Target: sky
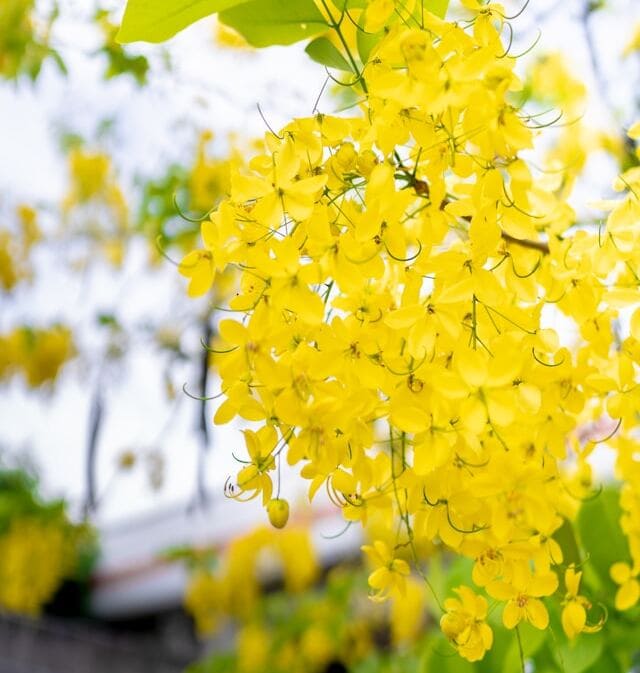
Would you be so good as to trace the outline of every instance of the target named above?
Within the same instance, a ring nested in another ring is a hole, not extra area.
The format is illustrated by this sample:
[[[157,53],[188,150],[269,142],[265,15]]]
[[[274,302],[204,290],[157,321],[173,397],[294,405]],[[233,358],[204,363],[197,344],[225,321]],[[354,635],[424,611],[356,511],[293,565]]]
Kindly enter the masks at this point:
[[[253,138],[266,130],[255,104],[259,103],[271,126],[278,129],[294,116],[309,116],[326,77],[323,68],[309,62],[301,46],[267,49],[256,53],[234,52],[213,46],[211,20],[204,20],[179,34],[165,46],[145,45],[134,47],[152,60],[150,85],[140,90],[124,77],[105,84],[100,73],[105,64],[91,55],[98,38],[85,28],[86,2],[62,0],[63,13],[53,42],[69,65],[70,75],[65,80],[50,63],[37,84],[0,85],[0,218],[13,203],[59,203],[66,189],[66,168],[55,137],[61,129],[95,138],[98,120],[112,120],[104,143],[129,181],[137,171],[151,175],[170,160],[184,159],[193,147],[195,129],[211,128],[216,132],[215,150],[222,152],[229,132]],[[2,391],[0,402],[0,443],[30,453],[38,466],[48,493],[66,496],[77,511],[84,489],[84,460],[88,413],[99,357],[95,328],[87,328],[95,312],[116,310],[125,327],[156,319],[170,323],[174,316],[190,309],[180,280],[170,266],[160,273],[148,272],[144,245],[134,245],[119,275],[101,265],[87,274],[69,274],[63,240],[57,253],[38,258],[38,282],[0,301],[0,331],[22,320],[67,321],[84,329],[83,343],[90,355],[87,360],[69,365],[55,394],[28,394],[18,382]],[[126,367],[116,368],[104,382],[107,414],[99,447],[98,473],[102,498],[98,521],[112,523],[163,507],[182,505],[192,499],[199,437],[194,431],[198,403],[180,394],[172,407],[164,401],[162,372],[148,338],[137,339]],[[608,91],[598,89],[578,16],[584,3],[577,0],[562,2],[534,0],[514,25],[518,52],[540,38],[529,59],[548,51],[563,50],[578,74],[595,93],[585,111],[585,120],[596,125],[631,124],[623,115],[614,121],[609,104],[623,108],[634,93],[631,79],[614,65],[616,53],[629,35],[620,36],[621,29],[630,29],[629,17],[640,14],[634,0],[615,0],[610,11],[599,13],[594,29]],[[238,469],[230,454],[244,445],[236,427],[215,428],[207,468],[207,482],[217,498],[227,476]],[[112,480],[117,455],[129,447],[145,456],[164,455],[164,488],[151,492],[143,463],[129,475]],[[598,182],[607,186],[612,167],[602,159],[591,168]],[[186,362],[178,372],[182,384],[196,380],[197,362]],[[584,203],[591,197],[589,181],[576,198]],[[330,112],[333,104],[326,96],[319,107]],[[188,334],[193,352],[197,352],[197,334]],[[165,52],[171,56],[172,70],[165,68]]]

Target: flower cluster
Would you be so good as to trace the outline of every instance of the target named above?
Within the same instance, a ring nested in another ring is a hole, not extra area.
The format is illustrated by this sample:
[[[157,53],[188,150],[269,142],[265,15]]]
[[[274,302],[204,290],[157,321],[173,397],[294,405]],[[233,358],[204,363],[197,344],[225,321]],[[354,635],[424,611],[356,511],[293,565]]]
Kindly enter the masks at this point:
[[[70,185],[62,204],[62,212],[67,225],[81,238],[85,238],[97,248],[111,264],[117,267],[122,264],[127,238],[129,234],[129,210],[124,194],[119,186],[111,158],[103,152],[93,152],[76,147],[69,154],[68,158]]]
[[[506,17],[501,5],[462,0],[473,16],[466,22],[443,21],[427,11],[401,19],[404,3],[370,2],[365,19],[372,31],[384,26],[374,47],[358,61],[343,40],[361,95],[358,114],[339,116],[318,113],[266,134],[263,152],[232,174],[230,194],[202,224],[203,248],[190,252],[179,266],[193,296],[208,293],[217,275],[230,267],[241,273],[236,292],[227,309],[238,316],[221,320],[214,357],[224,398],[214,422],[226,423],[237,417],[254,424],[245,434],[250,464],[240,471],[232,495],[271,498],[271,480],[281,460],[300,467],[311,497],[323,486],[349,519],[366,522],[371,513],[384,511],[390,532],[400,528],[408,543],[436,542],[474,560],[473,581],[503,605],[503,625],[513,629],[523,620],[542,630],[550,622],[544,599],[556,592],[563,553],[553,534],[576,513],[577,503],[563,466],[569,455],[581,466],[598,443],[614,435],[625,436],[638,426],[638,312],[632,319],[632,335],[623,340],[616,325],[621,310],[637,303],[640,272],[640,171],[632,168],[615,183],[623,199],[598,205],[611,211],[603,228],[576,227],[577,215],[566,202],[562,173],[540,173],[522,157],[533,145],[539,124],[518,103],[523,86],[501,37]],[[486,605],[463,592],[443,623],[445,632],[467,659],[479,659],[492,642],[482,622]],[[369,581],[379,597],[401,592],[408,566],[382,541],[368,550],[378,566]],[[566,629],[569,636],[583,629],[576,582],[570,580]],[[571,323],[576,335],[563,342],[552,324],[561,320]],[[338,28],[343,17],[322,2]]]
[[[17,207],[16,214],[19,227],[18,232],[11,228],[0,228],[0,288],[9,293],[18,283],[31,277],[32,273],[32,267],[30,257],[33,246],[41,239],[41,233],[37,220],[37,212],[29,206],[23,204]]]
[[[85,525],[75,525],[68,518],[65,505],[62,501],[44,502],[37,491],[37,482],[22,471],[0,469],[0,490],[2,494],[2,509],[0,513],[0,610],[37,617],[51,600],[65,579],[87,580],[84,574],[90,570],[95,556],[95,540],[93,532]]]
[[[5,0],[0,8],[0,78],[15,79],[24,74],[35,80],[41,69],[43,62],[47,57],[52,56],[59,61],[59,56],[49,47],[49,34],[57,12],[52,12],[48,21],[38,21],[35,15],[35,0]]]
[[[233,616],[243,619],[250,617],[261,594],[261,586],[280,578],[286,590],[293,592],[299,592],[307,588],[315,581],[319,570],[314,548],[309,537],[303,529],[292,527],[278,533],[266,527],[261,527],[248,534],[235,539],[224,552],[214,568],[209,568],[201,562],[193,574],[185,595],[185,607],[194,618],[198,632],[204,635],[213,633],[218,629],[223,618]]]
[[[236,539],[215,558],[203,550],[190,550],[185,554],[195,563],[185,599],[186,607],[194,618],[201,637],[223,634],[210,658],[188,670],[231,670],[249,673],[265,671],[324,672],[332,665],[338,669],[355,667],[368,658],[370,666],[380,654],[376,652],[382,641],[407,651],[411,658],[421,646],[428,621],[425,614],[426,590],[424,584],[408,576],[408,566],[396,561],[396,566],[403,571],[403,594],[397,594],[391,604],[378,602],[373,605],[365,598],[366,575],[360,566],[332,567],[323,577],[322,587],[316,585],[317,574],[308,575],[309,568],[317,568],[315,554],[308,531],[296,527],[278,532],[262,527]],[[469,630],[480,629],[486,644],[488,626],[479,624],[484,614],[477,614]],[[377,555],[390,553],[377,542],[371,551],[377,563]],[[486,609],[486,601],[477,596],[477,610]],[[236,626],[232,643],[228,637],[230,624]],[[284,580],[283,591],[275,590],[279,578]],[[282,576],[273,575],[277,563]]]
[[[71,548],[67,534],[63,528],[47,522],[25,519],[17,519],[12,524],[9,530],[0,536],[0,607],[10,612],[35,616],[40,613],[43,606],[51,600],[62,581],[69,573],[69,565]]]
[[[50,328],[40,329],[23,326],[4,334],[0,333],[0,381],[19,374],[23,377],[28,385],[34,388],[54,381],[63,365],[76,354],[71,332],[66,327],[58,325]]]

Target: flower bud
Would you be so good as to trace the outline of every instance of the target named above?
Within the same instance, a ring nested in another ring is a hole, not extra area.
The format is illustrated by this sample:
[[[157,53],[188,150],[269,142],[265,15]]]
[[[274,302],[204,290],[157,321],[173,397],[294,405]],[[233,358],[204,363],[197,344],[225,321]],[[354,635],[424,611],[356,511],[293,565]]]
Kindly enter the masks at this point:
[[[286,525],[289,517],[289,504],[287,500],[278,498],[273,498],[267,503],[266,507],[270,523],[276,528],[281,529]]]

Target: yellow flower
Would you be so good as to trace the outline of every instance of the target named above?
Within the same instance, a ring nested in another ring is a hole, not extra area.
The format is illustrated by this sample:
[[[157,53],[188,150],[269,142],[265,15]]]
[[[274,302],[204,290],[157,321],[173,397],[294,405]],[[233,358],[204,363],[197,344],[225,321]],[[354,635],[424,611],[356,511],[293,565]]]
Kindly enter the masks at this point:
[[[35,519],[14,517],[7,531],[0,536],[0,609],[15,613],[33,616],[39,615],[42,609],[51,599],[69,571],[69,563],[74,561],[74,539],[61,523],[54,520],[45,522]]]
[[[634,572],[629,564],[624,562],[617,562],[612,565],[610,569],[610,575],[614,582],[619,585],[615,598],[615,605],[616,609],[622,611],[627,610],[635,606],[640,598],[640,583],[637,578],[637,571]]]
[[[446,599],[444,605],[446,612],[440,619],[440,627],[445,635],[458,651],[460,655],[469,661],[478,661],[483,658],[486,651],[490,649],[493,643],[493,633],[486,620],[488,604],[485,598],[476,594],[468,586],[461,586],[453,590],[459,597]]]
[[[335,654],[336,645],[334,637],[319,625],[312,625],[304,631],[300,640],[300,646],[301,654],[308,663],[309,668],[320,669],[328,663]]]
[[[390,596],[404,595],[406,591],[406,578],[410,573],[409,565],[404,560],[395,558],[386,543],[380,540],[376,540],[373,545],[365,545],[361,548],[370,558],[376,568],[369,576],[368,580],[370,587],[375,590],[371,598],[379,602],[385,600]]]
[[[368,32],[376,32],[382,29],[392,16],[396,8],[396,4],[395,0],[369,0],[365,14],[365,30]]]
[[[317,175],[301,178],[300,174],[303,169],[301,160],[297,153],[294,142],[290,137],[282,141],[281,145],[268,160],[269,164],[254,161],[253,165],[263,173],[262,177],[236,174],[232,175],[232,196],[238,203],[255,199],[255,203],[250,210],[251,217],[266,227],[278,227],[282,224],[285,213],[295,220],[303,220],[309,217],[327,179],[325,175]]]
[[[195,163],[192,167],[189,179],[190,205],[197,212],[202,211],[206,212],[214,208],[223,197],[227,195],[230,189],[230,159],[222,160],[209,157],[205,149],[214,136],[211,132],[206,131],[201,134],[198,144]]]
[[[593,633],[601,629],[603,622],[603,618],[597,625],[587,625],[587,610],[591,609],[591,604],[585,597],[578,594],[582,572],[576,572],[572,565],[565,572],[565,585],[567,590],[563,602],[563,610],[561,618],[563,629],[568,637],[572,639],[582,632]]]
[[[548,596],[554,593],[558,586],[558,579],[556,574],[551,571],[541,574],[534,574],[524,565],[519,564],[514,567],[513,576],[509,581],[497,581],[487,584],[487,591],[494,598],[507,601],[503,613],[503,624],[510,629],[515,628],[522,620],[527,621],[540,630],[548,627],[549,619],[547,609],[539,597]]]
[[[271,479],[267,473],[275,468],[275,459],[273,454],[277,443],[277,432],[272,426],[265,426],[256,432],[249,430],[244,431],[245,444],[250,458],[250,463],[237,474],[237,485],[240,490],[240,494],[253,491],[246,499],[252,499],[262,494],[263,505],[267,505],[271,497],[273,487]]]
[[[188,292],[189,296],[196,297],[205,294],[210,288],[213,282],[215,275],[215,266],[212,253],[208,250],[195,250],[188,253],[180,263],[178,269],[181,274],[189,279]]]
[[[534,94],[544,101],[560,107],[565,113],[572,112],[577,112],[584,101],[586,94],[586,87],[570,73],[562,53],[549,53],[538,59],[534,64],[530,72],[531,84]]]

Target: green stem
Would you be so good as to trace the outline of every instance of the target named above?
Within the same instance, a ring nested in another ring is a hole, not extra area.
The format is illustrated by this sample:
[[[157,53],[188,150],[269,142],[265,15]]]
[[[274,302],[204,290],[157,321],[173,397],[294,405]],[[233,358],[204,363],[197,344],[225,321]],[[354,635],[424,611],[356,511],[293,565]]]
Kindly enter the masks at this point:
[[[329,25],[336,33],[344,49],[353,71],[356,80],[361,82],[362,88],[365,93],[367,93],[367,86],[358,67],[355,59],[345,39],[340,27],[342,19],[338,21],[334,18],[325,0],[320,0],[329,19]]]
[[[524,654],[519,627],[520,626],[516,626],[515,629],[519,650],[521,669],[521,673],[526,673],[525,661]]]

